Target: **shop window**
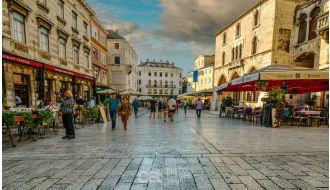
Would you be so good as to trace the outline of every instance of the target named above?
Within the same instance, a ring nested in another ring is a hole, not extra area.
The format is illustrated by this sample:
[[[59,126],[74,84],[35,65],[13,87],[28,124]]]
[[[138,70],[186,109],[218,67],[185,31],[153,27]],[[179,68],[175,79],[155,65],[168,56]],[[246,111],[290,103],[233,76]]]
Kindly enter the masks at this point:
[[[25,17],[21,14],[15,11],[13,13],[13,36],[14,40],[24,43],[25,43]]]
[[[307,16],[308,15],[304,14],[300,16],[299,19],[299,28],[298,39],[298,43],[301,43],[305,41],[306,37],[307,27],[307,23],[306,18],[307,20]]]
[[[59,57],[63,59],[66,59],[66,40],[64,38],[60,37],[59,38]]]
[[[318,16],[320,12],[320,8],[318,7],[317,7],[313,9],[310,15],[309,28],[309,34],[308,39],[311,40],[316,38],[317,36],[317,31],[316,33],[317,25],[317,16]]]
[[[16,106],[30,107],[29,106],[29,97],[30,93],[29,84],[30,84],[29,79],[29,75],[26,75],[16,74],[14,72],[13,77],[14,83],[14,87]]]
[[[39,48],[44,51],[48,52],[49,50],[49,30],[42,26],[40,26],[39,31],[40,36],[39,43]]]

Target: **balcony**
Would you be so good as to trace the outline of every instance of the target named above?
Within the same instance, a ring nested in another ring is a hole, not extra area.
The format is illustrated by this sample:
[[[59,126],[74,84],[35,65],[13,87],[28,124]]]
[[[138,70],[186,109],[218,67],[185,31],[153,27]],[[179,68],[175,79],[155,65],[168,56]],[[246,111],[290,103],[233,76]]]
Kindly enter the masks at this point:
[[[176,88],[176,85],[153,85],[147,84],[146,87],[149,88]]]
[[[235,60],[229,63],[228,66],[228,70],[232,70],[240,67],[243,66],[243,60],[242,59],[239,59]]]
[[[320,31],[328,30],[329,27],[328,14],[327,12],[326,14],[320,15],[319,19],[318,17],[317,31],[321,32]]]

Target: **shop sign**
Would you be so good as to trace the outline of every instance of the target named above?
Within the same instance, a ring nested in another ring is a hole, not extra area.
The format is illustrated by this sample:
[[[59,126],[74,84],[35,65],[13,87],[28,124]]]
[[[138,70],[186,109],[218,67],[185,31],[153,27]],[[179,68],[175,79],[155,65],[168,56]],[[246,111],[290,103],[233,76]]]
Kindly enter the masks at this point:
[[[2,54],[2,58],[16,62],[22,63],[24,64],[33,66],[37,67],[41,67],[44,65],[35,61],[30,60],[23,58],[18,57],[6,54]]]

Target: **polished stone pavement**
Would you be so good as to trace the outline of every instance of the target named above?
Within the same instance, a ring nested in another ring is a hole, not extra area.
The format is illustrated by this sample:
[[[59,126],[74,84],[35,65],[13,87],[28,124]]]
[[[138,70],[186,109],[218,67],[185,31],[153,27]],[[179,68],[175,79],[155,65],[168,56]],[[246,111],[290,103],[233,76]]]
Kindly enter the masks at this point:
[[[16,149],[3,144],[2,159],[2,189],[130,189],[134,190],[141,189],[188,189],[278,189],[328,189],[329,185],[328,128],[281,128],[277,129],[261,127],[244,121],[220,118],[207,112],[202,112],[202,118],[196,118],[194,111],[190,111],[186,116],[180,111],[173,122],[164,123],[161,119],[149,119],[147,114],[137,118],[130,118],[128,130],[124,131],[120,122],[116,129],[112,130],[108,124],[97,124],[76,130],[76,139],[70,140],[60,138],[64,131],[57,135],[51,135],[44,139],[40,139],[35,142],[19,143]]]

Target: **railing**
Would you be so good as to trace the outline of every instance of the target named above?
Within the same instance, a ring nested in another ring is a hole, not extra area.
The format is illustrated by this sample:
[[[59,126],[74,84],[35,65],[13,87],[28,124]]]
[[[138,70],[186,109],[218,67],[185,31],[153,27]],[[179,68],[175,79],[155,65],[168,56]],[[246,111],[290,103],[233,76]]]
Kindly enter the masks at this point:
[[[235,60],[229,63],[228,66],[228,70],[230,70],[243,66],[243,60],[242,59],[238,59],[236,60]]]
[[[147,84],[146,87],[149,88],[176,88],[176,85],[153,85]]]
[[[320,31],[325,30],[329,28],[328,13],[322,15],[318,18],[317,31]]]

